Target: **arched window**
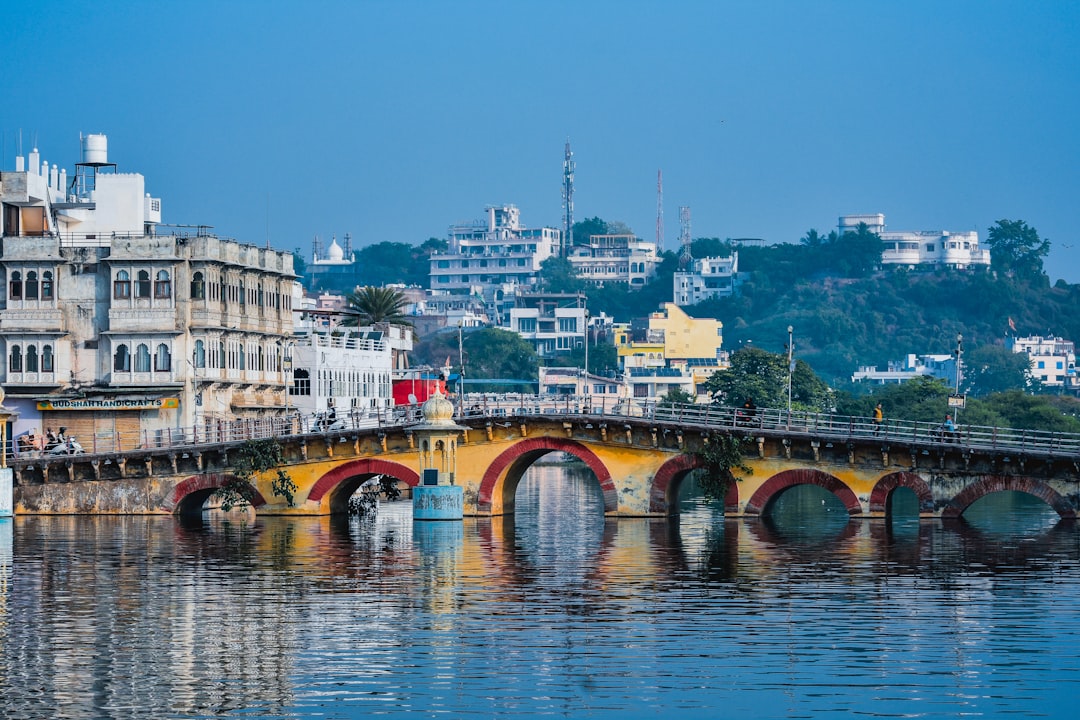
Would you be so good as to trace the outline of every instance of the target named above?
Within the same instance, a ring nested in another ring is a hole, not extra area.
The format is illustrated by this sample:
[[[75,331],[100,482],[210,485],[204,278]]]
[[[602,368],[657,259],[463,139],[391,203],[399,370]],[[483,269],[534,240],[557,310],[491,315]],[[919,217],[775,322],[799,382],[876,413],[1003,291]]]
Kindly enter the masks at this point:
[[[238,360],[237,369],[242,371],[246,369],[246,347],[244,344],[240,344],[237,351]]]
[[[135,294],[135,298],[149,298],[151,293],[151,284],[149,272],[145,270],[140,270],[137,275]]]
[[[9,368],[11,372],[22,372],[23,365],[22,360],[22,352],[21,347],[17,345],[13,345],[11,348],[9,358]]]
[[[205,282],[203,272],[195,272],[192,277],[190,294],[192,299],[205,299]]]
[[[245,287],[242,281],[239,284],[239,304],[244,305],[246,304],[246,300]]]
[[[38,291],[39,287],[38,282],[38,274],[34,271],[29,271],[27,274],[25,288],[25,298],[28,300],[34,300],[38,299]]]
[[[154,288],[154,297],[160,299],[166,299],[171,297],[171,282],[168,270],[161,270],[157,272]]]
[[[130,297],[131,288],[130,277],[129,273],[125,270],[119,270],[116,274],[116,278],[114,282],[114,299],[126,299]]]
[[[218,343],[218,359],[216,367],[221,368],[226,367],[226,353],[225,344],[223,340]]]
[[[38,372],[38,354],[37,347],[33,345],[27,346],[25,361],[26,371],[34,373]]]
[[[42,349],[42,372],[47,373],[54,372],[54,359],[52,345],[44,345]]]
[[[15,300],[21,300],[23,295],[23,290],[22,275],[18,270],[11,273],[9,285],[9,298]]]
[[[204,341],[200,339],[195,341],[195,346],[193,356],[193,364],[195,368],[206,368],[206,355]]]
[[[127,372],[131,372],[131,358],[128,346],[123,344],[118,346],[114,354],[114,371]]]
[[[157,372],[167,372],[171,371],[171,355],[168,346],[162,343],[157,346],[154,359],[154,370]]]
[[[136,349],[135,358],[135,372],[150,372],[150,356],[148,346],[144,344],[139,344]]]
[[[53,280],[53,273],[50,271],[46,271],[42,273],[41,290],[41,298],[44,300],[52,300],[54,295]]]

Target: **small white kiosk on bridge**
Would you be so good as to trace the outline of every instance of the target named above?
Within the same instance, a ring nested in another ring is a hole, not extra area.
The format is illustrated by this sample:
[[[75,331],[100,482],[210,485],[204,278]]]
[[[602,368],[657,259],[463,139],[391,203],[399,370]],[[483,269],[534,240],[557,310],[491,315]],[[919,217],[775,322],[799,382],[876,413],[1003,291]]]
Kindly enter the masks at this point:
[[[423,421],[411,429],[416,437],[420,455],[420,484],[413,489],[413,520],[461,520],[463,516],[463,488],[456,484],[456,457],[457,443],[461,433],[467,429],[453,422],[454,407],[445,396],[437,391],[422,405]]]

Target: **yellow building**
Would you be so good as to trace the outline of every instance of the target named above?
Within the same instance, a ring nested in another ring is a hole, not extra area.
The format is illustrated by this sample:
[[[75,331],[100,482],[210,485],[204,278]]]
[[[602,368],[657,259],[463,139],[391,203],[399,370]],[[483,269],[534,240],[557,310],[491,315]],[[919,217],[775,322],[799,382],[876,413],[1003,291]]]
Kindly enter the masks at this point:
[[[652,313],[645,322],[614,325],[614,337],[620,366],[632,387],[629,395],[641,399],[655,399],[673,385],[701,395],[703,382],[718,369],[727,366],[727,354],[722,349],[722,322],[713,318],[693,318],[673,303],[665,303],[660,311]]]

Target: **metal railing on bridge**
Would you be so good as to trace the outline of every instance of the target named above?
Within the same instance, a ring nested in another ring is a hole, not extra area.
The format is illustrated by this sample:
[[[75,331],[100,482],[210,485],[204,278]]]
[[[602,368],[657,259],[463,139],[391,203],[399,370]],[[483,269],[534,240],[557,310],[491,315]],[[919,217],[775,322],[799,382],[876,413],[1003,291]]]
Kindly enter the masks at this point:
[[[886,418],[880,425],[870,418],[767,408],[748,409],[710,404],[667,404],[641,403],[613,397],[593,397],[472,394],[458,400],[459,419],[499,421],[512,417],[553,416],[599,421],[623,418],[673,425],[689,430],[714,430],[789,436],[811,436],[834,442],[863,441],[949,447],[975,451],[988,450],[1080,457],[1080,434],[969,425],[961,425],[952,433],[939,424]],[[72,444],[49,446],[40,438],[32,445],[25,434],[7,442],[8,457],[19,459],[76,454],[109,454],[121,452],[216,445],[263,438],[342,433],[350,431],[400,427],[420,421],[419,405],[364,411],[341,412],[337,416],[301,414],[254,419],[208,420],[190,428],[144,429],[136,433],[115,432],[100,436],[75,438],[77,447]]]

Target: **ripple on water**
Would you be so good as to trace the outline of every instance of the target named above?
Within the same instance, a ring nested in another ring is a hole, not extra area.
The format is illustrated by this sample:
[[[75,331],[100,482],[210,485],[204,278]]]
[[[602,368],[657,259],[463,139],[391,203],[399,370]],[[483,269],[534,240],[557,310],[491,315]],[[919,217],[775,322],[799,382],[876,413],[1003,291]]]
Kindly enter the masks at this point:
[[[770,520],[726,521],[699,498],[685,498],[679,520],[605,519],[599,487],[582,467],[552,465],[532,470],[518,490],[516,518],[471,519],[440,528],[413,526],[408,503],[384,503],[376,521],[207,516],[205,523],[181,524],[170,518],[16,518],[0,541],[0,627],[0,717],[259,717],[276,718],[564,716],[815,717],[848,714],[882,717],[1059,716],[1080,690],[1078,531],[1057,525],[1044,507],[1011,496],[975,511],[967,524],[846,522],[815,495],[787,497]]]

